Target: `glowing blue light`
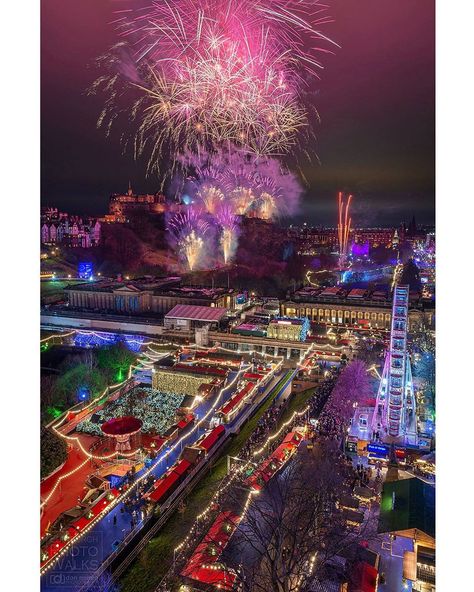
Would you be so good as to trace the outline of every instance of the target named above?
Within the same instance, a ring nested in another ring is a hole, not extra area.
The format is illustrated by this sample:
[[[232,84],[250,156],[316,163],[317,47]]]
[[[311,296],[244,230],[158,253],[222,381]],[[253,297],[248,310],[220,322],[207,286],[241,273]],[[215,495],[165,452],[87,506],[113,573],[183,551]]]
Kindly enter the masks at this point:
[[[80,262],[78,265],[78,277],[82,279],[93,279],[93,266],[92,262]]]
[[[78,331],[74,337],[74,346],[83,348],[100,347],[105,347],[120,343],[124,343],[128,349],[135,352],[139,352],[141,349],[145,340],[144,336],[138,335],[125,335],[117,333],[86,331]]]
[[[182,196],[182,200],[185,205],[190,205],[192,203],[192,199],[189,195],[185,194]]]
[[[88,399],[90,392],[88,387],[86,386],[80,386],[78,390],[78,398],[80,401],[84,401],[87,399]]]

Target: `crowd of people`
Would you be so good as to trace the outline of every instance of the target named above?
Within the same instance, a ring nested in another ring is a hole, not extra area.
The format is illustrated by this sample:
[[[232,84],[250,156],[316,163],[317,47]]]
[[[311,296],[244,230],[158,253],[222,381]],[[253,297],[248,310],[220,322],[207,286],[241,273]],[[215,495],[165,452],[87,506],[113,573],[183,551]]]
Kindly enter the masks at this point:
[[[279,420],[285,407],[284,403],[273,402],[272,406],[261,416],[254,431],[239,454],[241,458],[246,459],[250,458],[253,450],[258,447],[267,439],[269,435],[275,431]]]

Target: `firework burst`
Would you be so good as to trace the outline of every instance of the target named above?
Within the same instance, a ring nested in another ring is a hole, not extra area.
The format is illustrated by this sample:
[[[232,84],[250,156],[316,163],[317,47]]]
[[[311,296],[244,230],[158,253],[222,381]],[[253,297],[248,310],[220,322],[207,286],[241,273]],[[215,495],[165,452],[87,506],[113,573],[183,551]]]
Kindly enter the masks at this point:
[[[181,159],[182,166],[195,172],[189,179],[192,185],[185,190],[193,196],[193,201],[213,215],[224,205],[231,209],[234,215],[257,217],[269,220],[297,213],[302,189],[295,175],[291,173],[275,158],[257,158],[242,154],[234,145],[224,150],[202,153],[198,156],[188,153]]]
[[[229,263],[232,259],[237,247],[239,226],[238,225],[238,217],[233,213],[232,209],[229,205],[225,204],[218,209],[216,213],[216,221],[220,229],[219,244],[222,251],[225,264]]]
[[[181,154],[187,150],[195,152],[231,143],[248,153],[259,155],[279,155],[287,153],[297,142],[298,134],[307,124],[307,114],[301,98],[307,72],[314,74],[322,67],[318,56],[330,42],[318,28],[331,20],[325,14],[326,6],[315,0],[161,0],[152,2],[145,8],[119,10],[115,23],[122,41],[114,57],[108,59],[113,74],[101,78],[93,88],[105,90],[109,98],[99,120],[101,125],[109,126],[117,117],[117,100],[129,91],[133,93],[131,116],[138,121],[138,131],[134,139],[135,156],[149,153],[149,169],[156,169],[165,154]]]
[[[193,209],[189,209],[182,213],[175,214],[169,221],[167,229],[174,247],[175,247],[182,259],[184,259],[190,271],[193,271],[202,266],[205,247],[205,238],[210,229],[209,223],[204,220],[200,211]]]
[[[190,178],[192,192],[197,202],[201,204],[204,210],[213,216],[225,199],[224,188],[222,184],[222,176],[220,170],[212,166],[206,166],[204,167],[196,167],[194,176]]]

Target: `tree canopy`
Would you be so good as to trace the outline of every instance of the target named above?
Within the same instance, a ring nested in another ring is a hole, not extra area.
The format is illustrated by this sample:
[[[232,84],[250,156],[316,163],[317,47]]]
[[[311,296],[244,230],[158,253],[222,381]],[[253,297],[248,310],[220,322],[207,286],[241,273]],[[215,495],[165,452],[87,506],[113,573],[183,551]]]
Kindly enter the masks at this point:
[[[41,469],[41,478],[44,478],[65,461],[67,457],[67,446],[64,440],[53,434],[49,429],[43,428],[40,441],[41,445],[40,449]]]

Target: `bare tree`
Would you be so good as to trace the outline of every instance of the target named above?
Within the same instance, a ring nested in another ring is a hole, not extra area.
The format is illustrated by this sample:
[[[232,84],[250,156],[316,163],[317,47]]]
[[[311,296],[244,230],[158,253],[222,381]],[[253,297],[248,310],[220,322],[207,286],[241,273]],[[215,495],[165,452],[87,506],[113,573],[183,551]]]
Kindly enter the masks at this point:
[[[371,391],[364,362],[357,361],[350,364],[339,377],[324,407],[320,420],[325,419],[325,427],[316,439],[315,445],[311,451],[301,446],[295,456],[286,463],[280,471],[269,480],[259,494],[251,493],[247,482],[248,471],[244,470],[241,477],[220,497],[213,511],[214,519],[219,512],[230,511],[239,518],[234,525],[235,531],[227,544],[217,537],[214,541],[209,538],[210,522],[202,524],[199,536],[194,531],[193,540],[201,539],[221,568],[235,573],[243,592],[309,592],[315,580],[324,578],[325,569],[333,557],[354,555],[362,539],[367,540],[377,535],[371,510],[350,520],[338,503],[344,495],[349,495],[357,481],[357,475],[352,465],[341,451],[341,436],[353,409],[353,403],[362,400]],[[321,410],[319,397],[309,405],[316,416]],[[180,573],[186,559],[183,555],[176,565],[175,574]]]
[[[372,519],[366,520],[362,526],[348,526],[346,518],[337,503],[341,496],[350,493],[354,477],[352,466],[345,461],[334,440],[323,440],[310,452],[303,449],[280,473],[271,480],[260,494],[252,496],[246,512],[222,557],[222,562],[237,573],[243,590],[250,592],[291,592],[302,591],[320,574],[331,559],[342,553],[347,555],[358,546],[362,538],[370,538],[375,532]],[[242,490],[235,489],[226,500],[226,507],[241,505]]]

